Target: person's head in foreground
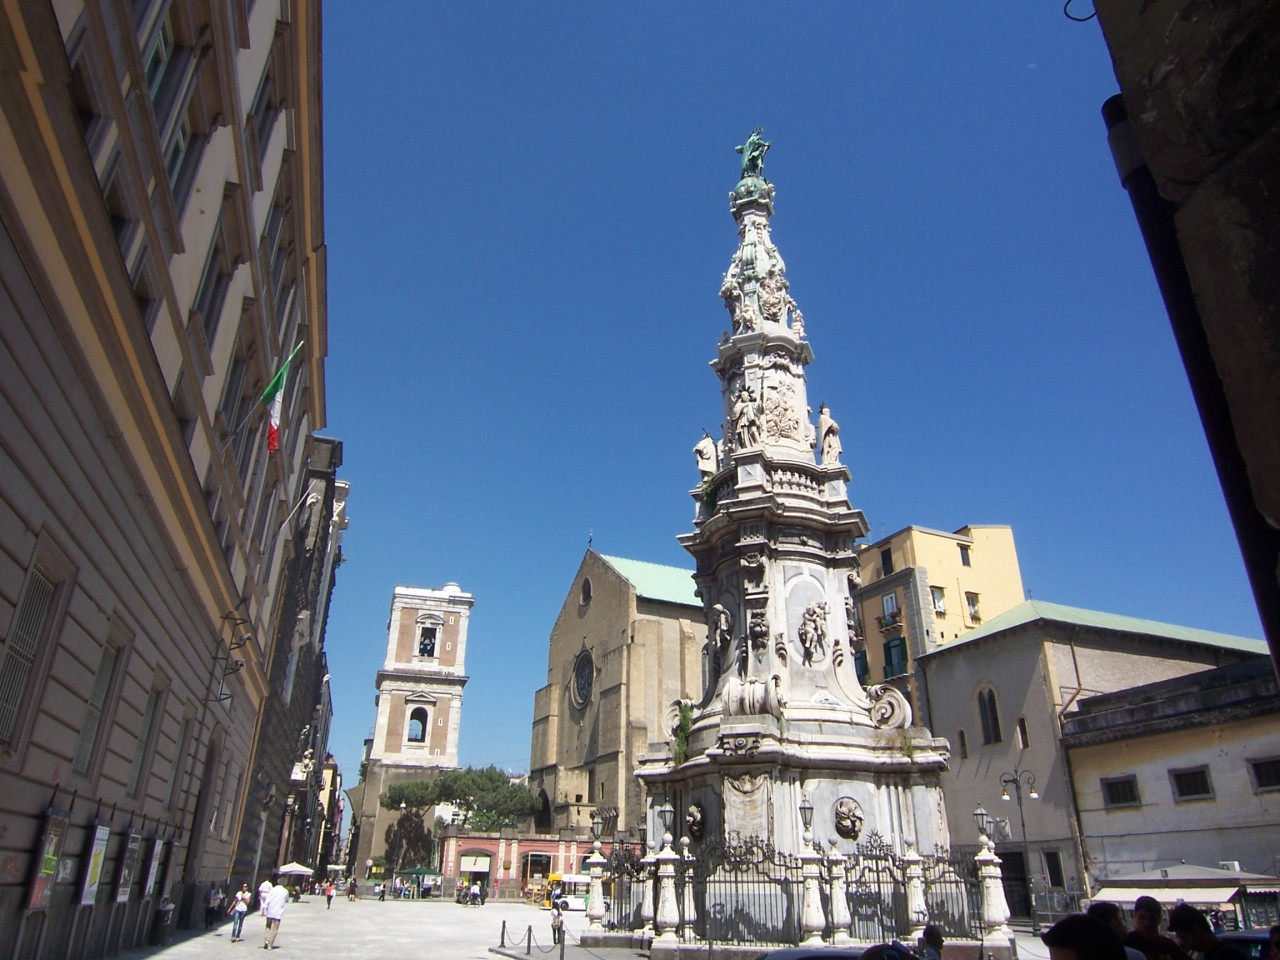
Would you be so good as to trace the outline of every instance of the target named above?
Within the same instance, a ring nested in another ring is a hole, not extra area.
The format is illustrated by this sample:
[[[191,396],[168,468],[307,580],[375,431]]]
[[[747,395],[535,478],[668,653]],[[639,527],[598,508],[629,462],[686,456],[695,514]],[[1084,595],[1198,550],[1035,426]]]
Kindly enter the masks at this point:
[[[944,940],[941,928],[933,924],[929,924],[924,927],[922,934],[922,938],[926,944],[941,952],[944,945]]]
[[[917,960],[914,954],[904,945],[896,940],[891,943],[878,944],[867,948],[861,955],[861,960]]]
[[[1102,901],[1091,904],[1085,914],[1099,921],[1114,931],[1122,940],[1128,932],[1120,907],[1113,903]]]
[[[1150,896],[1141,896],[1135,901],[1134,910],[1134,926],[1139,933],[1148,937],[1153,937],[1159,935],[1159,925],[1164,911],[1158,900]]]
[[[1182,903],[1174,907],[1169,913],[1168,928],[1188,950],[1208,954],[1218,943],[1206,914],[1190,904]]]
[[[1050,960],[1127,960],[1124,948],[1117,934],[1108,926],[1095,918],[1082,914],[1074,914],[1063,918],[1042,935],[1041,939],[1048,948]]]

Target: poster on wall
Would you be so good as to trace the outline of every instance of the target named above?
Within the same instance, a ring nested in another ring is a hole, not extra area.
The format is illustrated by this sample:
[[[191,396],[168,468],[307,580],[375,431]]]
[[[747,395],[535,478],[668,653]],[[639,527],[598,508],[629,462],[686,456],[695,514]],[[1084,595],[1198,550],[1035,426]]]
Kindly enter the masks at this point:
[[[141,835],[134,833],[129,833],[124,851],[121,856],[121,860],[117,876],[117,883],[115,901],[119,903],[125,903],[129,901],[134,879],[137,869],[139,852],[141,845]]]
[[[110,837],[110,824],[99,823],[95,825],[92,845],[84,875],[79,902],[80,906],[92,906],[95,902],[105,860],[107,847]]]
[[[69,812],[50,807],[46,817],[34,867],[26,910],[44,910],[49,905],[58,869],[69,820]]]
[[[155,892],[155,887],[158,883],[160,874],[159,867],[164,847],[164,842],[158,838],[153,839],[147,867],[142,887],[141,895],[144,899],[152,896]]]

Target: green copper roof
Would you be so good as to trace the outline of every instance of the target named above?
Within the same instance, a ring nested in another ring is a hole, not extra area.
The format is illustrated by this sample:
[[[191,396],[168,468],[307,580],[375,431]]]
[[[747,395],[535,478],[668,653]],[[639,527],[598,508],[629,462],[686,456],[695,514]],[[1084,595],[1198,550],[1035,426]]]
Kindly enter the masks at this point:
[[[1269,649],[1264,641],[1187,627],[1035,600],[1028,600],[960,636],[939,649],[945,650],[960,644],[983,638],[1023,624],[1045,620],[1116,631],[1154,636],[1251,653],[1266,654]]]
[[[691,570],[629,559],[600,555],[603,559],[635,587],[637,596],[645,599],[698,607],[702,608],[702,602],[695,594],[696,586],[692,578]]]

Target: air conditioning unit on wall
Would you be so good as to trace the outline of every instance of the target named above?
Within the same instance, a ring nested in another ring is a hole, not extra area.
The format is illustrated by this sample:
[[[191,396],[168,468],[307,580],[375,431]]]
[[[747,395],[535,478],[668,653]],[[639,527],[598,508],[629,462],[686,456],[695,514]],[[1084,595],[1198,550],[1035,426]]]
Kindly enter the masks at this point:
[[[1219,861],[1219,869],[1238,873],[1242,872],[1241,863],[1237,860]]]

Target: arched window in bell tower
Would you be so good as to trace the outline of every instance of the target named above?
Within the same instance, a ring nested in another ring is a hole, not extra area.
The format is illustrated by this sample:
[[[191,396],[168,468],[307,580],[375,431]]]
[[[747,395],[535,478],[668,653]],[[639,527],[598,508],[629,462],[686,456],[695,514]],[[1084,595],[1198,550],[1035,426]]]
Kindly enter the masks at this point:
[[[428,711],[423,706],[414,709],[410,715],[407,740],[412,743],[424,743],[426,739],[426,734],[429,724],[429,718]]]

